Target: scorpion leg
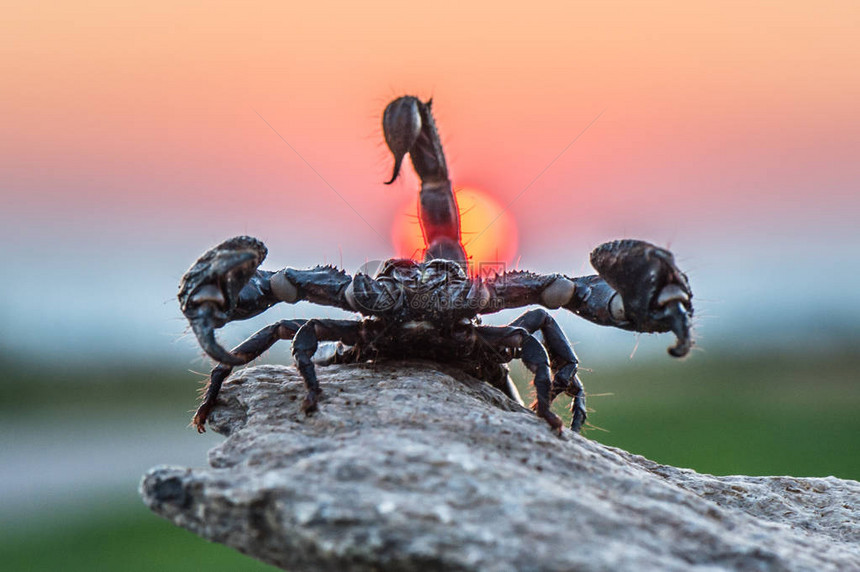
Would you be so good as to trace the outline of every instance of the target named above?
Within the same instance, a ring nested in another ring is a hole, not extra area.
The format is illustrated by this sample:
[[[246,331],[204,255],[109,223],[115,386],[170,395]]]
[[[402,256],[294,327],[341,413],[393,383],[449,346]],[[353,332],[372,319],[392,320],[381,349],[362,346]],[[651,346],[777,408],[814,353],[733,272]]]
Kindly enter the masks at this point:
[[[535,388],[536,400],[531,406],[538,416],[547,421],[552,430],[560,434],[563,426],[562,420],[550,410],[551,401],[550,397],[552,385],[549,358],[545,349],[538,339],[524,328],[507,326],[498,327],[494,326],[478,326],[476,330],[480,338],[494,348],[498,349],[500,355],[509,360],[513,355],[509,350],[518,353],[523,363],[534,375],[533,383]]]
[[[504,393],[508,397],[521,406],[526,406],[515,384],[511,378],[509,368],[504,364],[497,364],[498,369],[485,378],[495,387]]]
[[[292,351],[298,369],[305,383],[308,392],[301,406],[302,411],[309,415],[317,410],[319,398],[322,393],[316,376],[314,363],[312,359],[318,347],[319,341],[340,341],[347,345],[355,345],[361,337],[362,322],[347,320],[321,319],[311,319],[299,328],[293,339]]]
[[[246,364],[255,359],[271,347],[277,340],[291,340],[306,320],[282,320],[261,329],[232,350],[231,354]],[[212,370],[204,392],[204,397],[193,418],[192,423],[200,434],[205,432],[205,424],[211,411],[215,404],[222,384],[232,371],[234,366],[220,363]]]
[[[466,251],[462,248],[459,210],[449,177],[441,142],[431,110],[432,100],[425,103],[413,96],[404,96],[393,101],[386,108],[383,115],[383,129],[386,142],[395,159],[393,174],[387,184],[393,183],[398,177],[404,156],[409,153],[414,170],[422,181],[419,197],[419,216],[427,250],[425,254],[425,260],[440,258],[456,261],[467,271]]]
[[[543,337],[545,347],[548,353],[554,375],[549,398],[551,404],[560,393],[565,392],[573,398],[570,408],[572,416],[570,428],[578,433],[587,418],[584,387],[577,374],[578,360],[568,339],[555,319],[545,309],[536,309],[527,312],[509,324],[513,327],[522,327],[532,334],[539,330]]]

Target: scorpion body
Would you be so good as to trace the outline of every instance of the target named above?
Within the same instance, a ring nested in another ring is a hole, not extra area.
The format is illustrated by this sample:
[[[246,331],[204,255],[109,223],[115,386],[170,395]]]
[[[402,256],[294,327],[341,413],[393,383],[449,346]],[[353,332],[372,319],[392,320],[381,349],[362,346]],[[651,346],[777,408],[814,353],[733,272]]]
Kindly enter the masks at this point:
[[[571,429],[578,432],[586,420],[585,391],[577,373],[578,361],[564,332],[546,309],[563,308],[597,324],[644,332],[674,332],[678,341],[668,352],[675,357],[685,356],[691,346],[692,295],[686,276],[678,269],[670,252],[640,240],[621,240],[600,245],[590,257],[599,274],[582,277],[524,272],[506,272],[488,277],[468,276],[468,262],[460,235],[460,218],[430,104],[407,95],[389,103],[383,116],[383,133],[395,160],[390,183],[397,179],[406,153],[422,182],[419,198],[419,218],[427,247],[424,260],[390,259],[372,275],[361,273],[352,276],[332,266],[272,271],[258,269],[268,251],[261,241],[250,237],[234,237],[209,250],[187,271],[180,284],[179,303],[204,351],[219,363],[212,371],[205,394],[192,422],[202,433],[223,382],[234,367],[251,362],[279,340],[292,340],[292,352],[308,391],[300,407],[309,415],[317,409],[322,392],[314,370],[320,363],[352,363],[383,358],[424,358],[453,364],[519,400],[505,365],[518,357],[533,374],[536,398],[531,408],[558,433],[563,421],[549,409],[553,400],[563,392],[571,396]],[[282,320],[262,329],[229,352],[217,342],[214,331],[232,321],[252,317],[279,303],[294,303],[302,300],[362,314],[362,320]],[[526,312],[507,326],[480,325],[480,315],[526,306],[543,306]],[[322,341],[339,342],[330,356],[314,358]]]

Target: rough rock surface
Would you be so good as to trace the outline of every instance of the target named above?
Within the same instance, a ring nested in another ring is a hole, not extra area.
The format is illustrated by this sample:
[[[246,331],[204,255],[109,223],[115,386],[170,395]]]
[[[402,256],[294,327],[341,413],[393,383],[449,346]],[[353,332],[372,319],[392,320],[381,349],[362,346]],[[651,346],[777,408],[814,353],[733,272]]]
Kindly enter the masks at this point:
[[[832,478],[750,477],[716,477],[664,466],[570,433],[557,438],[542,421],[489,386],[457,372],[420,362],[318,368],[325,397],[317,414],[306,418],[298,409],[305,390],[294,368],[265,366],[243,370],[226,383],[209,427],[229,437],[209,453],[210,468],[155,467],[144,477],[140,490],[147,505],[156,513],[212,541],[224,543],[258,559],[289,570],[644,570],[860,570],[860,483]]]

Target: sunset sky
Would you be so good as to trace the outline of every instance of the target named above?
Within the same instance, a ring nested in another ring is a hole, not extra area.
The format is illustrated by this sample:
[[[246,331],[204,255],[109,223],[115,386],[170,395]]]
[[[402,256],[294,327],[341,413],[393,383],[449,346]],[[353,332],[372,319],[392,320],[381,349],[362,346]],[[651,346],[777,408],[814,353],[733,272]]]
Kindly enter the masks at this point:
[[[741,332],[800,342],[826,331],[860,332],[860,230],[860,6],[855,2],[563,2],[522,5],[472,2],[390,3],[182,3],[153,0],[115,3],[15,3],[5,7],[0,29],[0,233],[2,346],[31,353],[44,344],[60,354],[153,352],[174,357],[194,351],[191,341],[177,341],[184,328],[174,297],[182,272],[203,250],[229,236],[246,233],[264,239],[270,250],[269,267],[340,263],[350,270],[395,253],[392,235],[398,219],[414,215],[417,180],[410,170],[393,186],[384,186],[392,165],[381,135],[380,116],[388,101],[404,93],[432,99],[454,185],[480,190],[505,207],[519,238],[512,264],[544,272],[589,273],[588,251],[604,240],[636,236],[673,249],[690,274],[702,313],[700,332],[705,346]],[[606,335],[574,321],[574,339]],[[314,309],[300,306],[285,313],[309,316]]]

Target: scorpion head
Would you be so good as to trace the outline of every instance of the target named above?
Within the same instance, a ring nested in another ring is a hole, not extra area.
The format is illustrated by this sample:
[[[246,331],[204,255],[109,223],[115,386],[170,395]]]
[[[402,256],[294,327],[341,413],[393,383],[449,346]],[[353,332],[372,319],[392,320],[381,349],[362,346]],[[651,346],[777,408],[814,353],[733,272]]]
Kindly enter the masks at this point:
[[[181,280],[178,294],[181,310],[188,320],[201,346],[208,355],[219,362],[230,365],[240,365],[246,362],[219,345],[213,332],[227,323],[237,307],[240,291],[247,283],[267,254],[267,250],[263,243],[251,237],[241,236],[232,238],[209,250],[190,267]]]

